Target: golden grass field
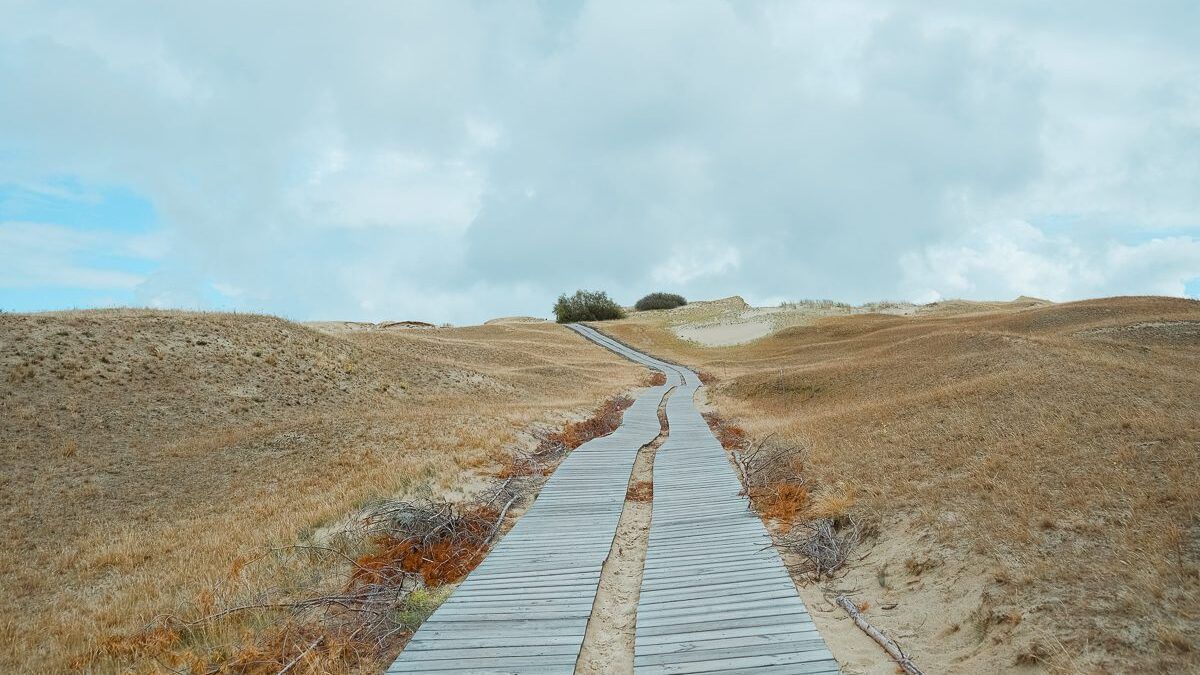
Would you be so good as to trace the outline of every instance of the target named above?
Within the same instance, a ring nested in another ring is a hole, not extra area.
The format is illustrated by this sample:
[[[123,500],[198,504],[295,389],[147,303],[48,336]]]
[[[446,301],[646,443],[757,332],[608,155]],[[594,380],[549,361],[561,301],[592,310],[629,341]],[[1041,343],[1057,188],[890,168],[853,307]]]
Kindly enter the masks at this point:
[[[852,591],[872,621],[895,635],[928,672],[1195,672],[1200,669],[1200,319],[1200,302],[1135,296],[1070,303],[947,303],[920,308],[906,316],[875,314],[790,318],[771,336],[738,347],[705,347],[676,338],[673,327],[730,313],[712,303],[638,314],[596,326],[643,350],[698,368],[716,377],[709,390],[715,407],[760,440],[769,436],[793,445],[811,495],[806,518],[837,505],[880,527],[880,534],[861,547],[844,575],[802,591],[836,656],[863,672],[892,672],[881,656],[827,600],[834,591]]]
[[[104,655],[105,640],[137,631],[156,615],[196,604],[208,588],[229,576],[231,565],[299,539],[350,514],[370,500],[428,489],[445,492],[465,491],[515,447],[533,443],[527,432],[536,425],[556,425],[589,411],[607,397],[637,385],[644,372],[554,324],[511,322],[456,329],[323,332],[267,316],[130,310],[101,310],[35,314],[0,314],[0,436],[6,544],[0,554],[0,673],[165,670],[161,663],[126,663]]]

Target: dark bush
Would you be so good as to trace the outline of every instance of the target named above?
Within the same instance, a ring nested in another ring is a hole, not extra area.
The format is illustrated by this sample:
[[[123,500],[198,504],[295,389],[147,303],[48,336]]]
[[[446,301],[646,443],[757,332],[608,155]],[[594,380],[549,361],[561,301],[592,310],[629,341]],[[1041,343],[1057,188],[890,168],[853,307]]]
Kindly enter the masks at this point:
[[[625,311],[603,291],[589,291],[579,290],[572,296],[563,295],[559,297],[554,307],[555,318],[558,323],[568,323],[580,321],[598,321],[625,318]]]
[[[660,309],[671,309],[682,306],[687,305],[687,300],[680,295],[671,293],[660,292],[656,292],[647,295],[636,302],[635,307],[638,311],[642,311]]]

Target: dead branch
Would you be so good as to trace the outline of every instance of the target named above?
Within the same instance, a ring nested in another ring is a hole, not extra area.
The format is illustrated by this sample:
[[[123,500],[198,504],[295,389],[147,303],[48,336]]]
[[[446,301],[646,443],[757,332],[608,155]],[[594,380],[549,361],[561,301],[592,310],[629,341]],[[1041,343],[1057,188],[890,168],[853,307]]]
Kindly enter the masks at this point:
[[[489,533],[484,540],[484,546],[488,545],[493,539],[499,531],[504,521],[507,512],[520,495],[519,493],[514,493],[500,512],[496,521]]]
[[[755,443],[752,443],[746,454],[748,459],[753,460],[756,455],[762,450],[770,439],[776,435],[776,432],[771,432]]]
[[[858,545],[862,536],[858,522],[853,518],[847,518],[845,524],[839,528],[829,519],[821,519],[804,524],[779,540],[779,545],[802,556],[805,562],[804,567],[795,571],[803,573],[812,573],[815,577],[830,576],[844,565],[853,549]]]
[[[229,615],[245,611],[258,610],[296,610],[296,603],[286,602],[277,602],[275,603],[262,603],[243,605],[234,607],[190,621],[183,621],[173,617],[181,627],[191,627],[210,622]]]
[[[837,604],[847,613],[857,626],[881,646],[897,663],[907,675],[924,675],[919,669],[897,644],[877,629],[873,627],[859,611],[853,602],[846,595],[840,595],[837,599]]]
[[[749,480],[747,468],[741,452],[738,450],[731,451],[731,455],[738,470],[740,482],[742,484],[744,492],[749,490]],[[747,505],[750,508],[749,502]]]
[[[277,675],[284,675],[288,672],[305,656],[319,645],[325,638],[323,636],[318,638],[278,672]]]
[[[352,558],[347,555],[342,551],[332,547],[317,545],[289,545],[285,546],[268,549],[272,552],[280,553],[295,550],[312,550],[333,553],[340,557],[353,567],[362,571],[367,571]]]

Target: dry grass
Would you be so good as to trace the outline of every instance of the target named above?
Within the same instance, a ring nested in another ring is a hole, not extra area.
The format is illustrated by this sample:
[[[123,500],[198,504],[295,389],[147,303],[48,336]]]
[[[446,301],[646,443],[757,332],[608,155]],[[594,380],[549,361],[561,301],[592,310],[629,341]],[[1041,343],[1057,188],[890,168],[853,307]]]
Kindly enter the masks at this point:
[[[1200,473],[1200,302],[1165,298],[1115,298],[1055,305],[1026,300],[1016,303],[945,303],[909,317],[872,314],[819,319],[740,347],[705,348],[676,339],[662,313],[606,323],[602,328],[638,347],[716,374],[712,400],[756,440],[772,435],[802,452],[810,494],[801,518],[833,518],[850,511],[886,525],[865,566],[903,570],[905,557],[930,561],[921,574],[908,573],[905,583],[879,590],[901,603],[894,617],[930,606],[928,622],[911,628],[911,644],[933,664],[954,670],[1003,669],[1017,662],[1066,671],[1185,671],[1200,668],[1200,494],[1195,482]]]
[[[264,316],[116,310],[28,315],[0,314],[0,435],[6,542],[0,562],[5,591],[0,602],[0,672],[62,672],[73,662],[99,672],[123,671],[127,664],[104,655],[104,638],[134,634],[160,612],[205,602],[202,592],[227,579],[235,562],[253,559],[266,548],[309,539],[368,503],[426,488],[445,494],[468,491],[514,451],[536,445],[530,427],[555,428],[638,382],[643,372],[555,325],[506,323],[472,328],[328,334]],[[269,572],[243,571],[243,584],[259,583]]]

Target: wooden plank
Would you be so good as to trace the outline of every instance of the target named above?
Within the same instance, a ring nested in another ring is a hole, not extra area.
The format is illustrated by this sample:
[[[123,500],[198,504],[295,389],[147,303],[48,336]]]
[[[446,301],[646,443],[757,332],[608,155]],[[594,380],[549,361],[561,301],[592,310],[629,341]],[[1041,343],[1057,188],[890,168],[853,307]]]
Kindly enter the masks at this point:
[[[678,645],[678,649],[672,652],[662,652],[654,654],[642,654],[641,665],[677,664],[723,660],[731,660],[741,657],[751,657],[785,655],[808,655],[813,662],[829,658],[829,652],[819,637],[814,640],[773,640],[754,642],[744,638],[738,638],[739,644],[735,645],[716,646],[703,643],[686,642]]]
[[[785,629],[779,629],[771,627],[754,626],[750,627],[694,631],[656,636],[645,636],[641,642],[649,649],[654,649],[659,645],[668,644],[677,640],[695,641],[700,640],[718,640],[733,637],[760,636],[789,635],[810,637],[818,634],[814,624],[806,630],[798,630],[793,627]]]
[[[534,656],[539,657],[575,657],[578,652],[578,647],[572,643],[560,642],[552,644],[524,645],[485,645],[470,647],[452,647],[439,643],[436,649],[405,650],[410,652],[409,660],[413,662],[434,663],[438,661],[455,660],[465,661],[483,659],[509,658]],[[565,659],[554,659],[555,663]]]
[[[841,672],[833,658],[811,660],[812,655],[800,654],[787,654],[755,657],[746,657],[716,660],[704,662],[649,665],[636,668],[638,675],[695,674],[719,673],[723,675],[738,674],[757,675],[764,672],[783,673],[790,675],[833,675]]]
[[[497,638],[490,636],[481,638],[477,637],[470,638],[450,637],[431,638],[427,634],[422,640],[411,642],[404,648],[409,651],[420,651],[434,649],[462,649],[486,647],[495,644]],[[504,636],[504,645],[514,647],[561,645],[572,645],[574,638],[569,635],[551,636],[539,635],[533,636],[525,635]]]
[[[774,611],[760,616],[750,616],[740,615],[737,619],[725,620],[698,619],[688,623],[668,623],[658,626],[637,624],[637,636],[639,640],[644,636],[656,636],[679,635],[700,631],[748,628],[754,627],[766,630],[771,627],[780,625],[780,618]],[[795,627],[805,625],[804,615],[792,619],[787,625]],[[806,621],[811,625],[811,617]]]

